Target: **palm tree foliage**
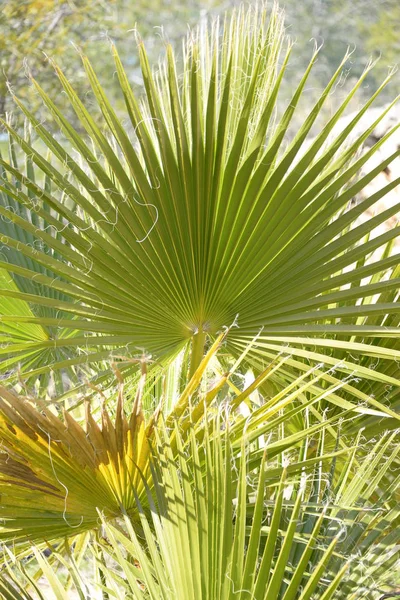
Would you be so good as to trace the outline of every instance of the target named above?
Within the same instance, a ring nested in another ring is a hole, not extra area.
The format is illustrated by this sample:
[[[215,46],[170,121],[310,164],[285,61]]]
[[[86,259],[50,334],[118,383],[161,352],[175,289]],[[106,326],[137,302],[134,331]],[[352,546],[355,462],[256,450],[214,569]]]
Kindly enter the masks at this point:
[[[49,317],[54,319],[62,315],[66,319],[73,318],[67,313],[61,313],[56,308],[30,304],[23,299],[2,297],[1,312],[4,317],[1,327],[3,344],[8,342],[10,337],[18,344],[28,343],[26,351],[19,354],[18,358],[9,358],[3,362],[3,374],[12,372],[20,362],[31,370],[38,367],[60,361],[75,354],[69,352],[67,348],[58,348],[47,347],[38,352],[32,351],[29,347],[29,342],[46,342],[54,336],[69,337],[75,333],[66,327],[62,332],[56,327],[52,328],[35,323],[22,325],[11,320],[7,321],[7,316],[18,314],[24,318]],[[39,249],[50,257],[63,260],[62,256],[45,244],[41,243],[35,235],[35,230],[46,230],[51,220],[50,207],[43,204],[43,216],[38,215],[35,210],[35,195],[28,191],[24,202],[20,202],[11,196],[7,186],[3,180],[0,193],[0,206],[7,211],[13,213],[15,218],[23,219],[25,223],[31,223],[32,227],[28,232],[19,226],[18,221],[12,221],[2,214],[0,225],[0,232],[5,234],[33,249]],[[43,295],[48,298],[59,300],[67,300],[66,296],[57,290],[42,286],[40,282],[35,280],[34,273],[38,276],[44,274],[48,277],[55,277],[51,270],[37,263],[8,244],[2,244],[2,257],[17,267],[28,268],[32,271],[32,278],[26,278],[14,273],[11,278],[5,269],[1,269],[2,290],[6,293],[13,291],[30,295]],[[42,378],[43,387],[48,388],[52,385],[59,393],[63,389],[61,375],[55,377],[46,373]],[[19,165],[15,146],[10,139],[9,150],[10,164],[17,169]],[[25,165],[26,175],[35,183],[36,171],[31,160],[27,157]],[[61,215],[58,219],[59,227],[63,227]],[[50,185],[45,181],[45,188]],[[25,136],[30,139],[28,131]],[[2,170],[3,177],[7,171]],[[59,233],[58,240],[63,239]],[[17,190],[21,190],[17,183]]]
[[[126,403],[120,370],[114,366],[120,384],[117,399],[103,397],[100,405],[86,401],[84,419],[64,410],[62,420],[55,409],[32,397],[26,398],[0,388],[0,506],[2,522],[0,537],[4,545],[0,589],[5,598],[30,598],[32,593],[42,594],[41,578],[46,577],[57,598],[67,598],[74,586],[84,598],[101,591],[110,597],[157,598],[188,598],[188,590],[195,590],[197,598],[232,598],[239,593],[245,598],[337,598],[370,597],[371,590],[394,583],[398,574],[399,518],[398,499],[400,478],[397,432],[384,434],[374,441],[366,441],[361,431],[356,438],[341,433],[349,421],[357,428],[370,409],[346,401],[346,410],[321,410],[326,399],[330,399],[344,382],[337,382],[322,392],[316,384],[323,378],[314,367],[271,398],[267,398],[244,419],[239,409],[272,375],[271,365],[256,380],[239,391],[231,381],[235,373],[228,372],[215,379],[219,364],[217,351],[229,331],[220,336],[203,360],[170,412],[163,417],[163,404],[171,405],[167,398],[161,400],[155,413],[146,419],[142,406],[146,375],[145,361],[134,400]]]
[[[224,335],[216,341],[175,403],[163,397],[152,415],[146,418],[142,403],[146,377],[146,364],[142,362],[142,375],[133,401],[126,398],[131,387],[124,394],[121,373],[116,369],[121,382],[117,399],[103,397],[100,405],[85,403],[83,418],[64,409],[62,419],[55,408],[50,408],[40,401],[0,388],[0,503],[3,525],[0,531],[0,539],[8,543],[38,542],[72,535],[98,527],[98,509],[108,520],[127,514],[134,524],[138,519],[138,502],[146,505],[148,482],[151,478],[150,458],[157,428],[162,422],[167,429],[177,428],[169,443],[175,456],[179,449],[178,441],[188,443],[192,430],[201,448],[209,416],[225,405],[232,412],[229,424],[229,436],[233,458],[241,452],[243,440],[250,445],[249,468],[258,469],[264,453],[259,444],[268,439],[268,456],[272,459],[304,443],[325,430],[323,453],[316,459],[314,450],[302,449],[303,461],[297,456],[293,468],[299,468],[349,453],[349,446],[338,438],[335,427],[341,421],[355,422],[372,411],[349,402],[339,412],[331,411],[320,420],[311,412],[315,406],[318,414],[323,400],[332,398],[340,383],[332,386],[321,393],[316,385],[321,378],[314,368],[262,404],[246,420],[237,411],[272,373],[268,367],[260,379],[240,390],[235,387],[229,398],[227,388],[234,373],[228,372],[217,378],[211,366]],[[163,405],[174,405],[170,411],[163,409]]]
[[[149,461],[154,428],[163,409],[161,404],[146,422],[142,401],[146,377],[146,363],[142,361],[142,372],[129,415],[125,411],[123,385],[120,372],[116,369],[120,382],[117,401],[108,400],[110,408],[104,395],[100,406],[92,408],[90,402],[86,400],[82,427],[81,419],[73,417],[68,410],[63,410],[63,419],[41,402],[36,407],[34,398],[24,398],[0,388],[0,435],[2,450],[0,457],[0,502],[3,525],[0,531],[0,539],[10,542],[31,540],[36,542],[45,539],[52,540],[79,531],[97,528],[99,508],[107,518],[115,518],[123,512],[135,519],[136,503],[135,496],[140,498],[145,492],[144,484],[149,477]],[[203,375],[221,340],[221,335],[200,365],[167,418],[168,423],[180,418],[186,412],[193,395],[197,392]],[[201,400],[196,411],[189,413],[192,424],[201,418],[204,409],[214,398],[230,375],[226,374]],[[239,399],[247,398],[244,392]]]
[[[387,572],[391,564],[396,569],[399,534],[396,530],[400,515],[397,507],[380,513],[379,524],[374,520],[378,506],[369,504],[368,496],[374,488],[364,483],[374,473],[374,482],[378,487],[383,473],[382,466],[376,469],[378,457],[384,454],[393,439],[383,440],[359,466],[362,480],[349,482],[345,463],[344,476],[337,481],[332,459],[328,459],[321,471],[320,466],[299,473],[297,469],[280,468],[279,485],[268,463],[268,444],[265,449],[260,469],[255,476],[248,473],[248,461],[244,444],[236,473],[232,468],[232,456],[234,452],[229,440],[229,429],[224,435],[218,430],[218,422],[212,440],[206,435],[204,451],[205,471],[193,437],[188,454],[191,458],[189,462],[182,446],[177,465],[171,452],[168,436],[158,440],[157,461],[153,474],[158,509],[152,504],[153,533],[142,509],[142,525],[150,556],[148,567],[138,536],[127,521],[128,536],[122,534],[111,525],[107,526],[114,554],[120,553],[121,545],[138,559],[142,573],[133,571],[128,561],[120,561],[128,580],[133,576],[144,582],[144,593],[136,592],[136,598],[188,598],[191,589],[195,598],[287,599],[331,598],[336,591],[336,598],[357,598],[368,590],[369,578],[373,577],[375,587],[391,579]],[[381,562],[376,555],[380,543],[384,544],[387,554]],[[365,563],[361,569],[354,566],[360,555]],[[400,450],[394,447],[390,460],[394,460]],[[234,507],[230,502],[234,497],[237,501]],[[156,577],[151,568],[154,564]]]
[[[116,50],[112,46],[119,83],[126,105],[126,116],[116,115],[85,55],[82,59],[91,89],[91,108],[81,100],[56,64],[55,72],[81,124],[75,130],[35,79],[31,81],[63,136],[56,136],[15,97],[40,145],[4,123],[12,141],[26,156],[26,169],[19,168],[15,160],[1,160],[1,240],[7,251],[0,267],[12,274],[14,283],[1,290],[2,305],[18,299],[13,313],[2,309],[4,372],[12,378],[18,368],[31,383],[39,376],[47,389],[50,371],[58,374],[59,390],[62,370],[76,371],[86,367],[96,373],[113,350],[130,358],[145,350],[161,361],[192,345],[192,373],[202,357],[205,340],[238,318],[227,342],[227,350],[236,357],[263,328],[249,355],[254,367],[263,366],[283,351],[292,354],[285,371],[287,379],[321,359],[342,373],[364,376],[378,397],[382,386],[396,386],[398,303],[398,258],[384,250],[397,235],[396,228],[370,240],[372,231],[399,209],[395,205],[362,225],[356,219],[399,182],[395,181],[350,209],[351,199],[399,154],[399,150],[360,179],[355,178],[360,169],[396,128],[360,158],[356,153],[388,109],[358,137],[351,139],[351,132],[388,82],[391,75],[338,135],[331,132],[371,70],[371,65],[309,144],[311,133],[350,56],[346,56],[296,133],[289,139],[291,120],[305,94],[307,78],[319,55],[317,50],[285,109],[280,110],[279,90],[293,47],[285,38],[281,12],[275,8],[269,17],[265,7],[241,8],[221,26],[217,21],[190,34],[178,59],[168,45],[164,62],[152,73],[142,42],[138,43],[145,95],[139,100],[132,91]],[[100,110],[104,127],[97,125]]]
[[[46,558],[37,547],[34,552],[40,574],[46,576],[58,598],[69,598],[69,586],[76,587],[83,598],[92,597],[101,590],[110,597],[144,599],[229,598],[282,599],[375,598],[378,590],[395,582],[398,574],[399,508],[392,494],[398,490],[399,476],[386,486],[386,475],[392,468],[400,451],[392,435],[381,438],[364,457],[359,446],[344,454],[324,455],[324,433],[320,431],[315,458],[304,461],[304,448],[292,452],[280,451],[276,460],[271,460],[274,443],[263,448],[260,469],[254,470],[251,458],[251,446],[242,440],[239,454],[232,440],[228,419],[221,414],[210,418],[205,428],[203,444],[199,447],[196,431],[191,426],[187,436],[182,436],[178,427],[168,430],[161,424],[156,428],[151,463],[151,474],[146,484],[145,504],[136,496],[138,518],[135,526],[130,516],[122,511],[121,519],[112,525],[99,510],[102,533],[90,542],[77,536],[69,543],[52,544],[50,557]],[[5,555],[6,568],[0,586],[5,598],[19,598],[17,590],[22,589],[27,599],[33,585],[40,591],[27,561],[18,562],[9,550]],[[66,567],[69,574],[65,588],[59,579]],[[86,568],[82,561],[82,548],[86,550]],[[92,569],[100,571],[101,577],[94,577]],[[302,440],[310,441],[313,437],[306,433]]]
[[[351,133],[391,78],[392,74],[338,134],[336,125],[370,72],[371,64],[329,119],[314,133],[350,56],[346,56],[295,134],[291,129],[292,116],[306,98],[307,78],[318,57],[318,49],[284,110],[279,91],[292,51],[279,9],[259,6],[239,10],[222,24],[217,21],[190,34],[178,59],[167,45],[165,61],[152,72],[142,42],[138,43],[144,87],[143,99],[135,96],[114,46],[116,73],[126,105],[126,116],[116,115],[86,57],[81,56],[91,90],[90,108],[78,96],[56,64],[55,71],[81,126],[75,130],[37,81],[31,81],[61,133],[36,118],[18,98],[14,99],[28,121],[24,134],[4,122],[10,138],[9,158],[0,158],[0,326],[2,379],[15,387],[0,387],[0,539],[3,543],[0,594],[6,598],[43,598],[42,576],[58,598],[67,598],[73,588],[80,598],[183,598],[281,600],[379,597],[379,589],[391,590],[399,576],[399,447],[398,324],[399,257],[391,252],[397,229],[376,236],[375,228],[399,210],[396,205],[364,223],[357,218],[400,182],[396,180],[357,205],[351,200],[400,154],[400,149],[360,178],[357,173],[394,132],[395,128],[363,155],[359,150],[389,108],[358,137]]]

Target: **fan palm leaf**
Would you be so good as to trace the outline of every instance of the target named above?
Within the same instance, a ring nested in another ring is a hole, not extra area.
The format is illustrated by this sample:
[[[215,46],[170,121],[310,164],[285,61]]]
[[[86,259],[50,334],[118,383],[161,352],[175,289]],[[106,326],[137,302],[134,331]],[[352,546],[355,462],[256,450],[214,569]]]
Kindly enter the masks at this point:
[[[305,95],[306,80],[318,57],[317,50],[285,109],[280,111],[279,91],[293,46],[285,39],[281,12],[275,8],[270,16],[262,5],[248,9],[241,8],[221,26],[216,22],[189,35],[179,60],[168,45],[165,60],[155,74],[151,69],[142,42],[138,43],[145,95],[138,100],[113,45],[116,70],[128,113],[121,119],[110,104],[87,57],[81,56],[96,107],[88,110],[58,66],[54,69],[77,117],[80,129],[74,128],[36,81],[31,80],[64,138],[57,137],[15,97],[33,130],[48,149],[48,158],[8,123],[4,124],[10,136],[41,175],[35,179],[3,159],[2,189],[18,204],[31,207],[37,218],[48,218],[49,232],[35,225],[32,219],[1,206],[1,215],[14,225],[0,239],[13,252],[19,252],[25,263],[0,261],[0,266],[27,286],[0,290],[1,297],[27,302],[35,314],[4,314],[3,323],[53,328],[52,339],[11,340],[1,351],[5,359],[19,361],[27,377],[47,370],[97,364],[114,351],[135,357],[144,350],[163,360],[190,344],[192,348],[192,374],[202,358],[205,341],[238,318],[226,346],[235,355],[263,328],[249,357],[264,363],[284,351],[292,353],[294,373],[298,364],[319,362],[333,349],[329,364],[346,373],[357,373],[376,383],[398,385],[392,359],[398,359],[398,257],[387,255],[369,258],[374,251],[385,248],[397,235],[396,228],[364,242],[376,227],[398,211],[398,205],[359,225],[357,218],[400,182],[396,180],[350,209],[350,200],[400,153],[400,149],[358,180],[357,172],[397,129],[393,129],[361,157],[357,151],[389,109],[353,140],[351,132],[391,79],[391,74],[339,134],[330,135],[371,69],[371,64],[310,144],[306,142],[349,57],[347,55],[290,141],[288,134],[294,114]],[[66,353],[49,364],[33,365],[24,357],[51,350]],[[356,357],[378,355],[383,367],[376,370]],[[91,111],[101,111],[104,127],[98,126]],[[41,248],[31,246],[22,236],[33,236]],[[27,289],[32,282],[40,283],[40,291]],[[41,310],[61,311],[55,317]]]

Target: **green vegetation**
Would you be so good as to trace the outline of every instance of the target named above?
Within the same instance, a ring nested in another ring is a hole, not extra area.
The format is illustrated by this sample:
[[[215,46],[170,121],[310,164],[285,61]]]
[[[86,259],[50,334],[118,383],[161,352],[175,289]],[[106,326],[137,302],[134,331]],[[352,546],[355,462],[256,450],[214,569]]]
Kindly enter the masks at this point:
[[[392,253],[397,228],[377,235],[376,228],[400,210],[396,204],[366,221],[359,217],[400,183],[398,178],[356,205],[351,200],[400,155],[400,148],[368,172],[368,161],[399,130],[396,126],[362,155],[359,150],[394,103],[383,109],[376,121],[354,136],[363,116],[392,86],[393,73],[383,80],[339,133],[335,127],[373,79],[370,63],[333,109],[325,110],[352,56],[347,52],[313,103],[307,91],[321,52],[316,50],[294,86],[289,62],[295,50],[286,35],[281,10],[255,6],[239,9],[223,21],[204,24],[188,35],[180,54],[167,44],[164,61],[153,70],[143,43],[138,40],[137,52],[144,92],[133,89],[123,60],[112,44],[114,82],[81,51],[80,56],[85,78],[76,89],[59,65],[53,60],[54,80],[44,85],[30,73],[31,88],[42,105],[37,109],[14,92],[11,96],[26,124],[4,119],[10,148],[0,161],[0,321],[2,386],[0,390],[0,512],[3,567],[0,573],[0,593],[5,598],[46,598],[49,587],[56,598],[82,598],[294,600],[372,599],[395,592],[400,576],[399,447],[399,255]]]

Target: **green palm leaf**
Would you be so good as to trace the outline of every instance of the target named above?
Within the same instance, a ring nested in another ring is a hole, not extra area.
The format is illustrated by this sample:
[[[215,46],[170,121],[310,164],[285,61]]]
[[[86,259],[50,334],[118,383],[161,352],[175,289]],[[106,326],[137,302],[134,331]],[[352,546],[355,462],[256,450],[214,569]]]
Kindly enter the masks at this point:
[[[38,202],[37,197],[30,189],[24,192],[17,178],[11,177],[12,185],[3,180],[0,186],[0,234],[9,236],[18,243],[2,245],[2,262],[7,262],[12,270],[12,280],[3,269],[1,289],[4,293],[0,299],[0,315],[1,329],[4,334],[3,345],[27,344],[26,351],[2,360],[4,374],[11,375],[18,371],[33,371],[33,376],[24,377],[25,384],[33,385],[38,377],[34,370],[46,364],[56,363],[76,356],[75,352],[70,353],[68,349],[51,347],[51,341],[55,335],[67,338],[77,333],[70,327],[61,332],[50,324],[62,318],[70,321],[73,315],[59,311],[51,306],[40,306],[27,302],[23,295],[32,296],[41,295],[52,300],[67,300],[66,296],[60,291],[41,285],[41,276],[48,278],[56,278],[52,271],[19,251],[19,242],[33,249],[33,253],[39,249],[49,257],[63,260],[62,255],[42,241],[37,239],[36,232],[43,231],[60,246],[66,243],[59,229],[65,226],[60,215],[51,215],[49,206],[44,202]],[[48,369],[40,374],[40,385],[52,395],[65,389],[62,370],[50,373]],[[31,160],[26,157],[25,173],[34,185],[36,173]],[[9,146],[10,166],[16,171],[19,167],[14,145]],[[27,346],[34,341],[50,342],[50,346],[36,349]],[[69,368],[63,371],[66,380],[76,379],[73,369]],[[44,184],[47,193],[51,193],[51,181],[46,177]],[[23,276],[27,269],[31,273],[30,279]],[[27,131],[25,137],[28,141],[32,138]],[[14,317],[17,311],[20,319],[16,322]],[[40,324],[36,323],[38,316],[41,320]]]
[[[395,579],[386,571],[387,565],[375,560],[379,544],[387,544],[388,560],[395,555],[399,510],[389,508],[377,518],[378,505],[373,503],[371,494],[384,475],[384,468],[378,467],[379,451],[382,457],[392,447],[392,459],[400,450],[392,446],[393,438],[383,439],[359,465],[359,475],[343,495],[343,481],[337,480],[333,470],[329,472],[330,488],[318,466],[314,474],[290,476],[284,467],[278,487],[269,488],[268,445],[265,452],[261,470],[252,480],[248,470],[248,459],[243,445],[237,476],[232,468],[232,451],[229,431],[222,434],[217,425],[212,438],[205,436],[205,468],[193,438],[189,453],[181,451],[177,463],[171,452],[168,435],[162,433],[158,440],[156,465],[153,470],[153,481],[157,503],[152,506],[153,534],[148,517],[141,509],[143,530],[149,555],[143,553],[143,544],[127,520],[127,536],[108,524],[112,550],[122,563],[127,582],[132,581],[132,576],[143,583],[144,593],[136,592],[138,598],[185,598],[194,589],[196,598],[270,598],[287,600],[330,597],[335,591],[337,599],[355,592],[366,598],[362,583],[367,579],[363,570],[357,568],[361,555],[369,567],[368,576],[374,578],[373,591]],[[142,570],[133,574],[129,560],[122,560],[121,547],[136,559]],[[393,494],[398,483],[394,482],[390,487]],[[331,465],[325,465],[323,473],[328,473]],[[206,471],[205,478],[200,477],[204,467]],[[369,478],[374,471],[373,483]]]
[[[34,550],[38,566],[58,598],[68,598],[67,588],[60,582],[60,574],[66,567],[71,586],[84,598],[101,590],[111,597],[153,598],[158,600],[194,598],[299,600],[337,598],[375,598],[380,589],[390,589],[398,578],[399,511],[394,499],[399,483],[397,476],[388,487],[383,479],[400,452],[393,435],[381,438],[366,456],[362,457],[362,446],[357,446],[338,469],[337,457],[323,457],[323,443],[319,445],[316,465],[290,465],[290,458],[278,473],[271,468],[269,445],[265,447],[260,467],[255,472],[249,461],[251,447],[242,442],[240,457],[230,443],[229,425],[220,415],[209,420],[213,432],[206,430],[203,444],[199,446],[193,428],[185,441],[176,428],[171,436],[162,425],[156,431],[151,476],[146,485],[147,495],[146,507],[136,495],[139,522],[134,526],[126,514],[116,525],[102,519],[103,535],[89,546],[85,561],[73,555],[69,544],[53,546],[50,558],[46,558],[38,549]],[[28,598],[35,581],[9,551],[1,589],[6,598],[17,598],[14,585]],[[102,573],[97,585],[93,569]],[[385,493],[378,498],[383,485]]]
[[[266,477],[266,485],[274,487],[282,473],[282,466],[286,452],[293,455],[287,470],[293,475],[334,459],[341,462],[352,447],[338,435],[337,424],[357,422],[371,414],[385,420],[386,413],[342,399],[336,393],[345,384],[338,380],[326,390],[321,391],[322,372],[314,369],[300,376],[272,397],[267,399],[245,420],[238,411],[273,374],[270,366],[251,384],[239,389],[234,385],[228,389],[235,372],[225,372],[222,377],[215,377],[213,363],[216,359],[215,354],[224,338],[220,336],[175,402],[164,396],[158,399],[156,410],[146,418],[143,405],[147,367],[143,360],[141,380],[131,402],[123,401],[131,392],[124,394],[121,386],[116,401],[112,396],[93,399],[92,404],[87,400],[82,414],[77,405],[75,416],[64,409],[62,419],[57,411],[30,397],[26,398],[0,388],[0,508],[2,520],[0,540],[24,546],[27,540],[38,543],[55,540],[97,528],[99,509],[105,518],[113,520],[124,514],[137,524],[139,518],[138,505],[147,506],[147,492],[151,479],[151,450],[157,440],[157,426],[163,413],[164,425],[172,431],[169,443],[174,456],[179,456],[182,444],[191,455],[190,440],[194,434],[200,449],[212,432],[213,424],[206,425],[209,417],[227,403],[232,411],[229,435],[232,461],[240,461],[245,442],[250,448],[246,465],[257,470],[263,460],[263,446],[267,440],[270,473]],[[307,450],[308,445],[315,436],[323,436],[324,444],[317,456],[312,446]],[[331,412],[321,417],[320,406],[325,400]],[[117,374],[122,386],[122,375],[115,366]],[[240,360],[235,367],[240,370]]]
[[[10,341],[2,356],[20,361],[27,375],[35,369],[24,357],[28,353],[65,352],[64,358],[54,360],[51,368],[96,364],[116,350],[135,357],[144,350],[161,359],[173,356],[185,345],[192,344],[192,374],[202,357],[205,340],[236,320],[237,326],[228,338],[227,347],[235,356],[263,328],[248,358],[267,362],[286,350],[293,356],[292,367],[322,360],[334,348],[328,364],[385,385],[397,385],[395,371],[389,366],[398,356],[398,257],[387,255],[370,259],[371,252],[384,248],[398,235],[395,229],[364,242],[376,227],[398,211],[397,205],[359,225],[357,218],[398,183],[398,179],[351,209],[350,200],[399,154],[399,150],[357,181],[354,176],[396,128],[358,159],[357,151],[386,112],[354,140],[349,141],[353,129],[389,81],[389,77],[341,132],[332,139],[330,134],[369,72],[371,65],[309,145],[310,133],[341,73],[346,57],[290,142],[286,141],[292,118],[303,97],[308,75],[318,57],[316,52],[285,110],[279,117],[279,90],[292,47],[284,38],[281,13],[275,9],[269,18],[264,8],[240,9],[222,28],[216,23],[191,34],[185,44],[181,66],[170,47],[159,71],[152,73],[142,42],[138,46],[146,95],[140,101],[134,94],[114,46],[116,68],[129,119],[122,121],[110,104],[87,58],[82,56],[89,83],[105,126],[100,127],[56,64],[54,68],[87,137],[74,128],[36,81],[32,81],[64,137],[53,136],[17,98],[16,102],[59,166],[44,156],[7,123],[8,133],[41,175],[35,179],[2,159],[3,186],[16,203],[24,204],[32,197],[38,215],[47,214],[55,235],[34,226],[29,217],[15,218],[9,208],[1,208],[1,214],[15,225],[0,241],[24,257],[24,265],[1,262],[0,266],[27,283],[17,290],[2,289],[1,296],[27,302],[36,313],[4,316],[6,322],[53,328],[52,340]],[[377,372],[356,357],[377,355],[384,365]],[[19,238],[29,235],[52,252],[37,249]],[[28,289],[33,281],[40,281],[41,291]],[[55,319],[42,311],[61,311]],[[45,177],[52,189],[36,182]]]

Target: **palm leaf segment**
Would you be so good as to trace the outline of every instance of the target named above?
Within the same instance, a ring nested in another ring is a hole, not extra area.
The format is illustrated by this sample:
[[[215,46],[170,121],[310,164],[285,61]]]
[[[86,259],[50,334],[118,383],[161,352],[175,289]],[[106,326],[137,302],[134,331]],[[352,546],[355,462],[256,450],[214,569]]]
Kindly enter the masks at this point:
[[[139,495],[142,487],[141,476],[146,476],[150,448],[149,444],[153,423],[146,425],[141,411],[135,406],[129,420],[123,415],[121,401],[118,405],[115,423],[104,406],[101,411],[102,427],[98,425],[92,415],[89,402],[86,406],[85,429],[80,426],[67,412],[62,420],[44,407],[40,412],[27,402],[3,390],[1,433],[2,442],[7,450],[0,455],[1,486],[2,491],[1,510],[4,525],[1,530],[0,537],[7,540],[29,538],[34,541],[55,538],[73,534],[77,528],[81,531],[97,527],[96,506],[102,511],[107,518],[116,517],[123,507],[130,512],[134,507],[134,489]]]
[[[33,281],[47,291],[2,289],[2,299],[15,298],[34,306],[34,315],[18,311],[1,317],[10,343],[0,351],[14,365],[18,359],[33,378],[50,369],[49,365],[32,363],[32,356],[50,349],[65,351],[63,356],[55,354],[54,370],[97,363],[122,347],[128,356],[144,349],[160,357],[170,356],[193,340],[193,368],[200,362],[206,334],[212,336],[238,316],[238,326],[227,340],[230,351],[237,355],[263,327],[250,355],[261,364],[285,350],[293,356],[289,369],[305,368],[304,361],[325,359],[327,348],[334,349],[329,363],[348,373],[355,372],[390,385],[397,382],[389,368],[382,376],[369,366],[368,357],[383,359],[399,358],[399,351],[381,342],[383,322],[388,339],[398,336],[398,258],[386,252],[365,264],[372,252],[389,244],[397,234],[395,229],[369,240],[370,232],[399,209],[395,205],[362,225],[355,225],[358,216],[398,183],[398,179],[348,211],[349,201],[398,155],[400,150],[358,181],[353,177],[394,129],[361,158],[354,157],[379,120],[350,142],[350,133],[389,80],[390,76],[338,136],[330,134],[368,73],[370,66],[306,150],[304,144],[348,57],[343,61],[290,143],[285,142],[317,51],[282,115],[277,116],[278,94],[292,48],[284,42],[282,17],[276,9],[268,19],[264,8],[241,9],[221,28],[217,22],[190,35],[183,48],[182,68],[178,65],[170,47],[158,73],[152,74],[143,45],[138,43],[146,98],[138,102],[114,47],[115,65],[128,116],[120,120],[107,98],[86,56],[81,56],[103,124],[101,128],[57,66],[56,72],[80,124],[76,130],[35,80],[33,84],[68,143],[61,143],[19,100],[15,99],[37,135],[49,149],[47,158],[8,124],[4,125],[41,176],[35,179],[3,159],[3,190],[14,202],[28,206],[49,225],[44,229],[2,204],[0,214],[14,226],[0,241],[26,258],[26,264],[1,261],[0,265],[20,281]],[[10,324],[52,327],[50,339],[21,339],[10,334]],[[16,231],[27,232],[39,242],[36,247],[17,237]],[[352,357],[361,353],[368,359],[362,367]],[[56,316],[38,311],[38,307],[59,311]]]

